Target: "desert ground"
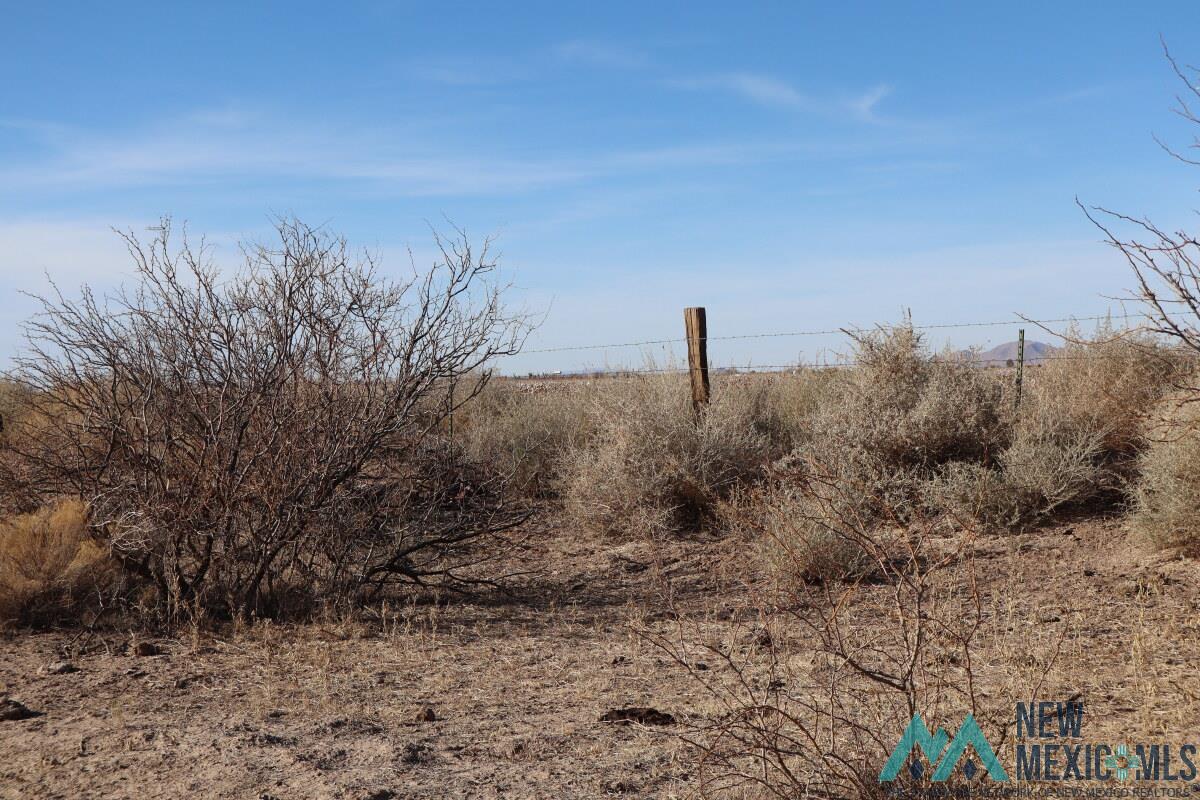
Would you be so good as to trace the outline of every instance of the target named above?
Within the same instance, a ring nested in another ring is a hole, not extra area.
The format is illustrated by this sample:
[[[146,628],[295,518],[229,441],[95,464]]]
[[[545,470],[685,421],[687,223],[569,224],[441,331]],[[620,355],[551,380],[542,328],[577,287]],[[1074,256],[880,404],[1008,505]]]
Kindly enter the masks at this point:
[[[4,690],[41,715],[0,724],[0,796],[59,798],[491,798],[689,797],[699,785],[686,738],[688,726],[722,710],[690,670],[649,643],[648,633],[670,637],[687,628],[746,652],[761,649],[754,577],[741,539],[705,537],[654,544],[612,542],[579,534],[559,522],[528,530],[525,545],[542,568],[515,581],[508,591],[471,598],[422,598],[377,614],[304,625],[258,623],[236,630],[154,639],[161,655],[136,656],[137,635],[70,631],[12,635],[4,639],[0,675]],[[1146,557],[1119,517],[1074,521],[974,543],[989,609],[1009,630],[1001,645],[980,651],[984,692],[1005,693],[1005,674],[1019,660],[1056,660],[1041,696],[1083,695],[1091,736],[1200,739],[1199,631],[1200,569],[1193,561]],[[606,711],[629,706],[653,707],[677,718],[675,725],[601,723]],[[721,672],[721,661],[698,655],[700,676]],[[48,675],[48,668],[65,660],[78,671]]]

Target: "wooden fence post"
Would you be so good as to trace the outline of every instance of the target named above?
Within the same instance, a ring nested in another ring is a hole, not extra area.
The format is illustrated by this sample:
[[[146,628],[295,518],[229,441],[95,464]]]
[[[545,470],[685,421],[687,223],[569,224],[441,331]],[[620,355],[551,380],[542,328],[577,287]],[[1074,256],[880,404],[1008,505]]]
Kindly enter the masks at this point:
[[[708,404],[710,397],[710,387],[708,369],[706,316],[704,307],[689,307],[684,310],[688,355],[688,361],[694,411],[699,414],[703,406]]]
[[[1025,349],[1025,333],[1024,329],[1019,329],[1017,353],[1017,369],[1015,381],[1015,397],[1014,406],[1019,407],[1021,400],[1023,385],[1024,353]]]

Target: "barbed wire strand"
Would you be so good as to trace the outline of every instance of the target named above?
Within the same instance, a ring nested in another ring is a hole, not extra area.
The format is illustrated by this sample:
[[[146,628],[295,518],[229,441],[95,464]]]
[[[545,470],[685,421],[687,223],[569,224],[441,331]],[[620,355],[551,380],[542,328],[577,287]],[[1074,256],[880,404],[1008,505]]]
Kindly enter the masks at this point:
[[[948,323],[911,326],[915,330],[927,330],[1031,324],[1037,325],[1139,318],[1146,318],[1146,314],[1123,313],[1035,320],[1022,318],[1000,321]],[[752,339],[833,335],[872,330],[872,327],[846,326],[836,329],[777,332],[715,336],[706,337],[707,342]],[[662,339],[603,344],[563,346],[522,350],[519,355],[543,353],[610,349],[653,345],[685,343],[687,338]]]
[[[837,362],[806,362],[783,364],[709,366],[709,373],[743,374],[766,371],[802,370],[807,369],[839,369],[863,366],[861,361],[848,360]],[[582,370],[573,373],[558,375],[542,373],[533,377],[552,379],[560,377],[564,378],[625,376],[643,374],[686,374],[692,370],[688,367],[670,367],[666,368],[619,368],[599,370]],[[1027,367],[1036,367],[1049,361],[1103,361],[1122,360],[1122,356],[1043,356],[1028,357],[1024,362]],[[990,357],[986,358],[955,358],[943,359],[948,363],[978,365],[1017,362],[1015,357]]]

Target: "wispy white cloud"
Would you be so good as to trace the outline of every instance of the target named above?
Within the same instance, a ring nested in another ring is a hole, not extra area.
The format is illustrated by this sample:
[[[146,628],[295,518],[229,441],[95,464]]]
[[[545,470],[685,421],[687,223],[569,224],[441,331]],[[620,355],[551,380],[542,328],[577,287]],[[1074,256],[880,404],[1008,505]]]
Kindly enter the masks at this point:
[[[864,122],[880,122],[875,112],[879,103],[891,93],[891,86],[879,85],[859,94],[839,99],[805,92],[785,81],[768,75],[748,72],[731,72],[707,76],[666,80],[664,84],[673,88],[694,91],[720,91],[732,94],[757,105],[795,111],[831,115],[849,116]]]
[[[572,40],[557,44],[552,49],[554,54],[563,60],[579,62],[601,67],[624,69],[635,69],[648,66],[650,62],[645,54],[626,47],[592,40]]]
[[[17,292],[42,293],[48,286],[47,277],[65,291],[70,291],[83,283],[102,288],[120,283],[134,272],[134,264],[121,233],[131,233],[139,239],[151,239],[158,231],[161,220],[140,215],[118,214],[111,217],[89,216],[38,218],[23,216],[0,219],[0,288]],[[269,221],[264,217],[259,228],[246,232],[206,228],[202,233],[207,252],[219,266],[227,267],[240,260],[238,242],[258,234]],[[188,220],[176,220],[174,235],[178,240],[187,235]]]
[[[476,87],[491,87],[527,79],[530,73],[527,68],[509,61],[486,60],[481,58],[443,58],[415,63],[405,69],[406,74],[421,80],[444,86],[461,88]]]
[[[891,93],[892,89],[887,85],[879,85],[856,97],[851,98],[846,104],[856,116],[865,121],[877,121],[875,110],[879,103]]]
[[[0,221],[0,284],[12,291],[42,291],[46,286],[46,275],[64,284],[66,290],[81,281],[106,282],[128,271],[130,263],[125,246],[109,227],[113,223],[94,218],[57,221],[22,219]]]
[[[158,186],[243,186],[256,180],[285,181],[347,182],[408,196],[487,195],[530,191],[600,179],[690,168],[706,168],[819,156],[847,156],[859,151],[842,141],[783,142],[753,141],[682,143],[634,149],[520,156],[490,154],[475,146],[465,155],[448,146],[406,138],[403,131],[349,129],[233,109],[197,110],[168,121],[117,134],[59,130],[43,142],[44,156],[0,163],[0,185],[34,191],[107,189]]]
[[[468,157],[432,152],[428,145],[405,145],[386,132],[365,132],[236,113],[199,111],[139,130],[100,135],[78,130],[43,142],[49,152],[44,158],[0,165],[0,183],[16,188],[48,189],[67,187],[98,188],[211,183],[262,178],[279,179],[374,182],[402,193],[417,195],[476,194],[517,191],[581,178],[580,166],[556,161],[491,158],[478,154]]]
[[[665,85],[686,90],[717,90],[732,93],[759,105],[787,108],[810,111],[821,110],[822,104],[785,82],[769,76],[745,72],[734,72],[704,77],[667,80]]]

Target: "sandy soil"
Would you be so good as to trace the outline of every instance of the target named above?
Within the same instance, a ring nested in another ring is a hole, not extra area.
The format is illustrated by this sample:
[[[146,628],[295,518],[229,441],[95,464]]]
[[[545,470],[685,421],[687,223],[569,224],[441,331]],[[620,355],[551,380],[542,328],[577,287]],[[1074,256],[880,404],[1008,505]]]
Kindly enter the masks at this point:
[[[678,612],[719,634],[754,629],[751,590],[739,582],[749,558],[737,541],[695,540],[654,549],[645,544],[614,544],[563,532],[539,535],[534,553],[541,572],[518,581],[514,594],[383,609],[380,618],[295,626],[268,624],[160,641],[162,655],[136,656],[136,638],[113,631],[91,637],[68,632],[14,634],[0,641],[0,689],[42,715],[0,724],[0,798],[491,798],[687,797],[695,787],[694,768],[674,726],[616,725],[599,721],[605,711],[626,706],[651,706],[684,719],[711,713],[709,701],[688,671],[648,644],[636,630],[669,631]],[[1200,640],[1197,621],[1200,570],[1195,563],[1148,555],[1130,540],[1121,519],[1083,521],[1019,535],[981,538],[977,545],[987,600],[1028,647],[1060,647],[1062,666],[1045,691],[1078,692],[1085,696],[1095,736],[1139,731],[1178,741],[1200,740]],[[1013,651],[1000,648],[982,658],[1000,682]],[[66,657],[79,671],[52,675],[47,668]]]

